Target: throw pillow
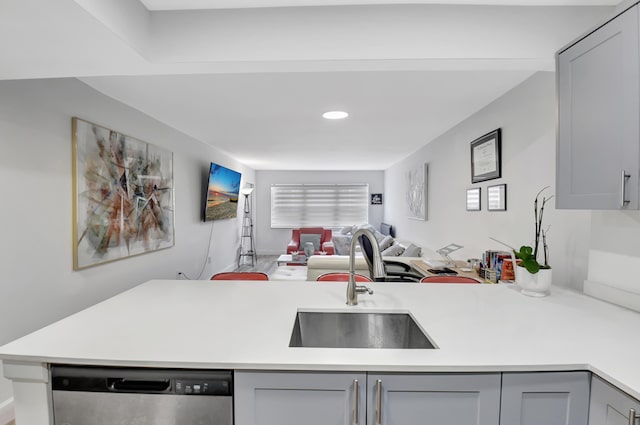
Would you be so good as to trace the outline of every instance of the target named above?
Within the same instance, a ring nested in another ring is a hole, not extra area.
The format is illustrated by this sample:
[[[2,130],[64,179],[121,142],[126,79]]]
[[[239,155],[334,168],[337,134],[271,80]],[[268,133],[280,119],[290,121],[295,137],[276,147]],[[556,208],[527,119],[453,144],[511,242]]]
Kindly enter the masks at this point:
[[[398,244],[394,244],[396,245],[392,245],[381,252],[382,257],[383,256],[399,256],[404,252],[404,248],[400,245]]]
[[[383,240],[387,237],[380,232],[376,230],[372,233],[374,233],[374,236],[378,243],[379,246]]]
[[[321,234],[316,234],[304,233],[300,235],[300,248],[303,250],[307,242],[311,242],[314,246],[314,250],[316,251],[320,250],[320,246]]]
[[[393,244],[394,240],[391,236],[386,236],[380,241],[379,242],[379,247],[380,251],[383,251],[390,247]]]
[[[340,230],[340,234],[343,235],[347,235],[352,233],[353,226],[345,226]]]
[[[401,255],[401,256],[406,257],[420,257],[421,255],[421,248],[413,244],[410,244]]]
[[[376,230],[371,224],[365,223],[366,224],[358,225],[354,226],[352,233],[355,233],[357,230],[364,229],[370,230],[373,234],[374,232],[375,234]]]
[[[349,255],[350,251],[350,246],[352,237],[349,235],[334,235],[332,239],[336,255]]]

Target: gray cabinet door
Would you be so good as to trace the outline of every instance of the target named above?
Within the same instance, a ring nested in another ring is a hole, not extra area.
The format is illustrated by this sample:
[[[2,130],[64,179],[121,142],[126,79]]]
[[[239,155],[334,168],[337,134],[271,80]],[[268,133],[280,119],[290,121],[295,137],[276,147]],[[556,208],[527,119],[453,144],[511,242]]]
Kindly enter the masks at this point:
[[[235,425],[338,425],[365,424],[366,418],[365,406],[366,374],[349,373],[309,372],[300,373],[282,372],[253,372],[235,371],[234,398]],[[356,421],[356,404],[358,417]],[[356,390],[358,395],[356,400]]]
[[[497,425],[499,420],[500,386],[500,374],[475,374],[369,374],[367,384],[367,425]]]
[[[638,209],[638,185],[640,132],[639,128],[640,106],[639,71],[638,8],[637,5],[557,55],[557,68],[559,111],[556,182],[556,208],[607,209]],[[624,196],[631,201],[623,207],[623,188],[626,187]],[[631,175],[623,186],[623,174]]]
[[[589,425],[628,425],[629,409],[634,409],[640,413],[640,402],[602,380],[598,377],[594,375],[592,379],[591,394],[591,399],[589,417]]]
[[[502,393],[500,425],[583,425],[587,424],[589,405],[589,372],[550,372],[548,373],[504,373],[502,381]]]

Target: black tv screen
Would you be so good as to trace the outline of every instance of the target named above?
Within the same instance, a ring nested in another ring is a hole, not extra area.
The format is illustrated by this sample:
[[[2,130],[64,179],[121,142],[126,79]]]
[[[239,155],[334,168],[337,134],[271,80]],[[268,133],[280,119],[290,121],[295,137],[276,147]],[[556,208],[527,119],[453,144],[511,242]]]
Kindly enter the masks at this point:
[[[210,168],[206,193],[206,200],[204,216],[204,221],[228,219],[237,217],[237,210],[241,173],[222,166],[215,163],[211,163]]]

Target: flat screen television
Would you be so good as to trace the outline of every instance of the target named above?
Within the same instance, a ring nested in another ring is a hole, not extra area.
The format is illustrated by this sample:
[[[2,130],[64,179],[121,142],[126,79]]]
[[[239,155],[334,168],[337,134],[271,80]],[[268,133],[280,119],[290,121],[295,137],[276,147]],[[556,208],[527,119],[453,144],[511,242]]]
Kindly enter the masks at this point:
[[[210,168],[206,193],[206,199],[204,215],[204,221],[228,219],[237,217],[238,200],[241,177],[241,173],[227,168],[215,163],[211,163]]]

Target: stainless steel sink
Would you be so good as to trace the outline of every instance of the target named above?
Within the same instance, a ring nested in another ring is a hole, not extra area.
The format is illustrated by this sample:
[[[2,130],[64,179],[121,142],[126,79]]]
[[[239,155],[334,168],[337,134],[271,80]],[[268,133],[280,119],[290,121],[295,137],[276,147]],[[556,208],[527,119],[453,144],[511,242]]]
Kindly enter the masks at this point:
[[[289,347],[359,348],[389,348],[412,349],[432,349],[436,348],[410,314],[406,313],[354,312],[298,312],[294,324],[290,341]]]

